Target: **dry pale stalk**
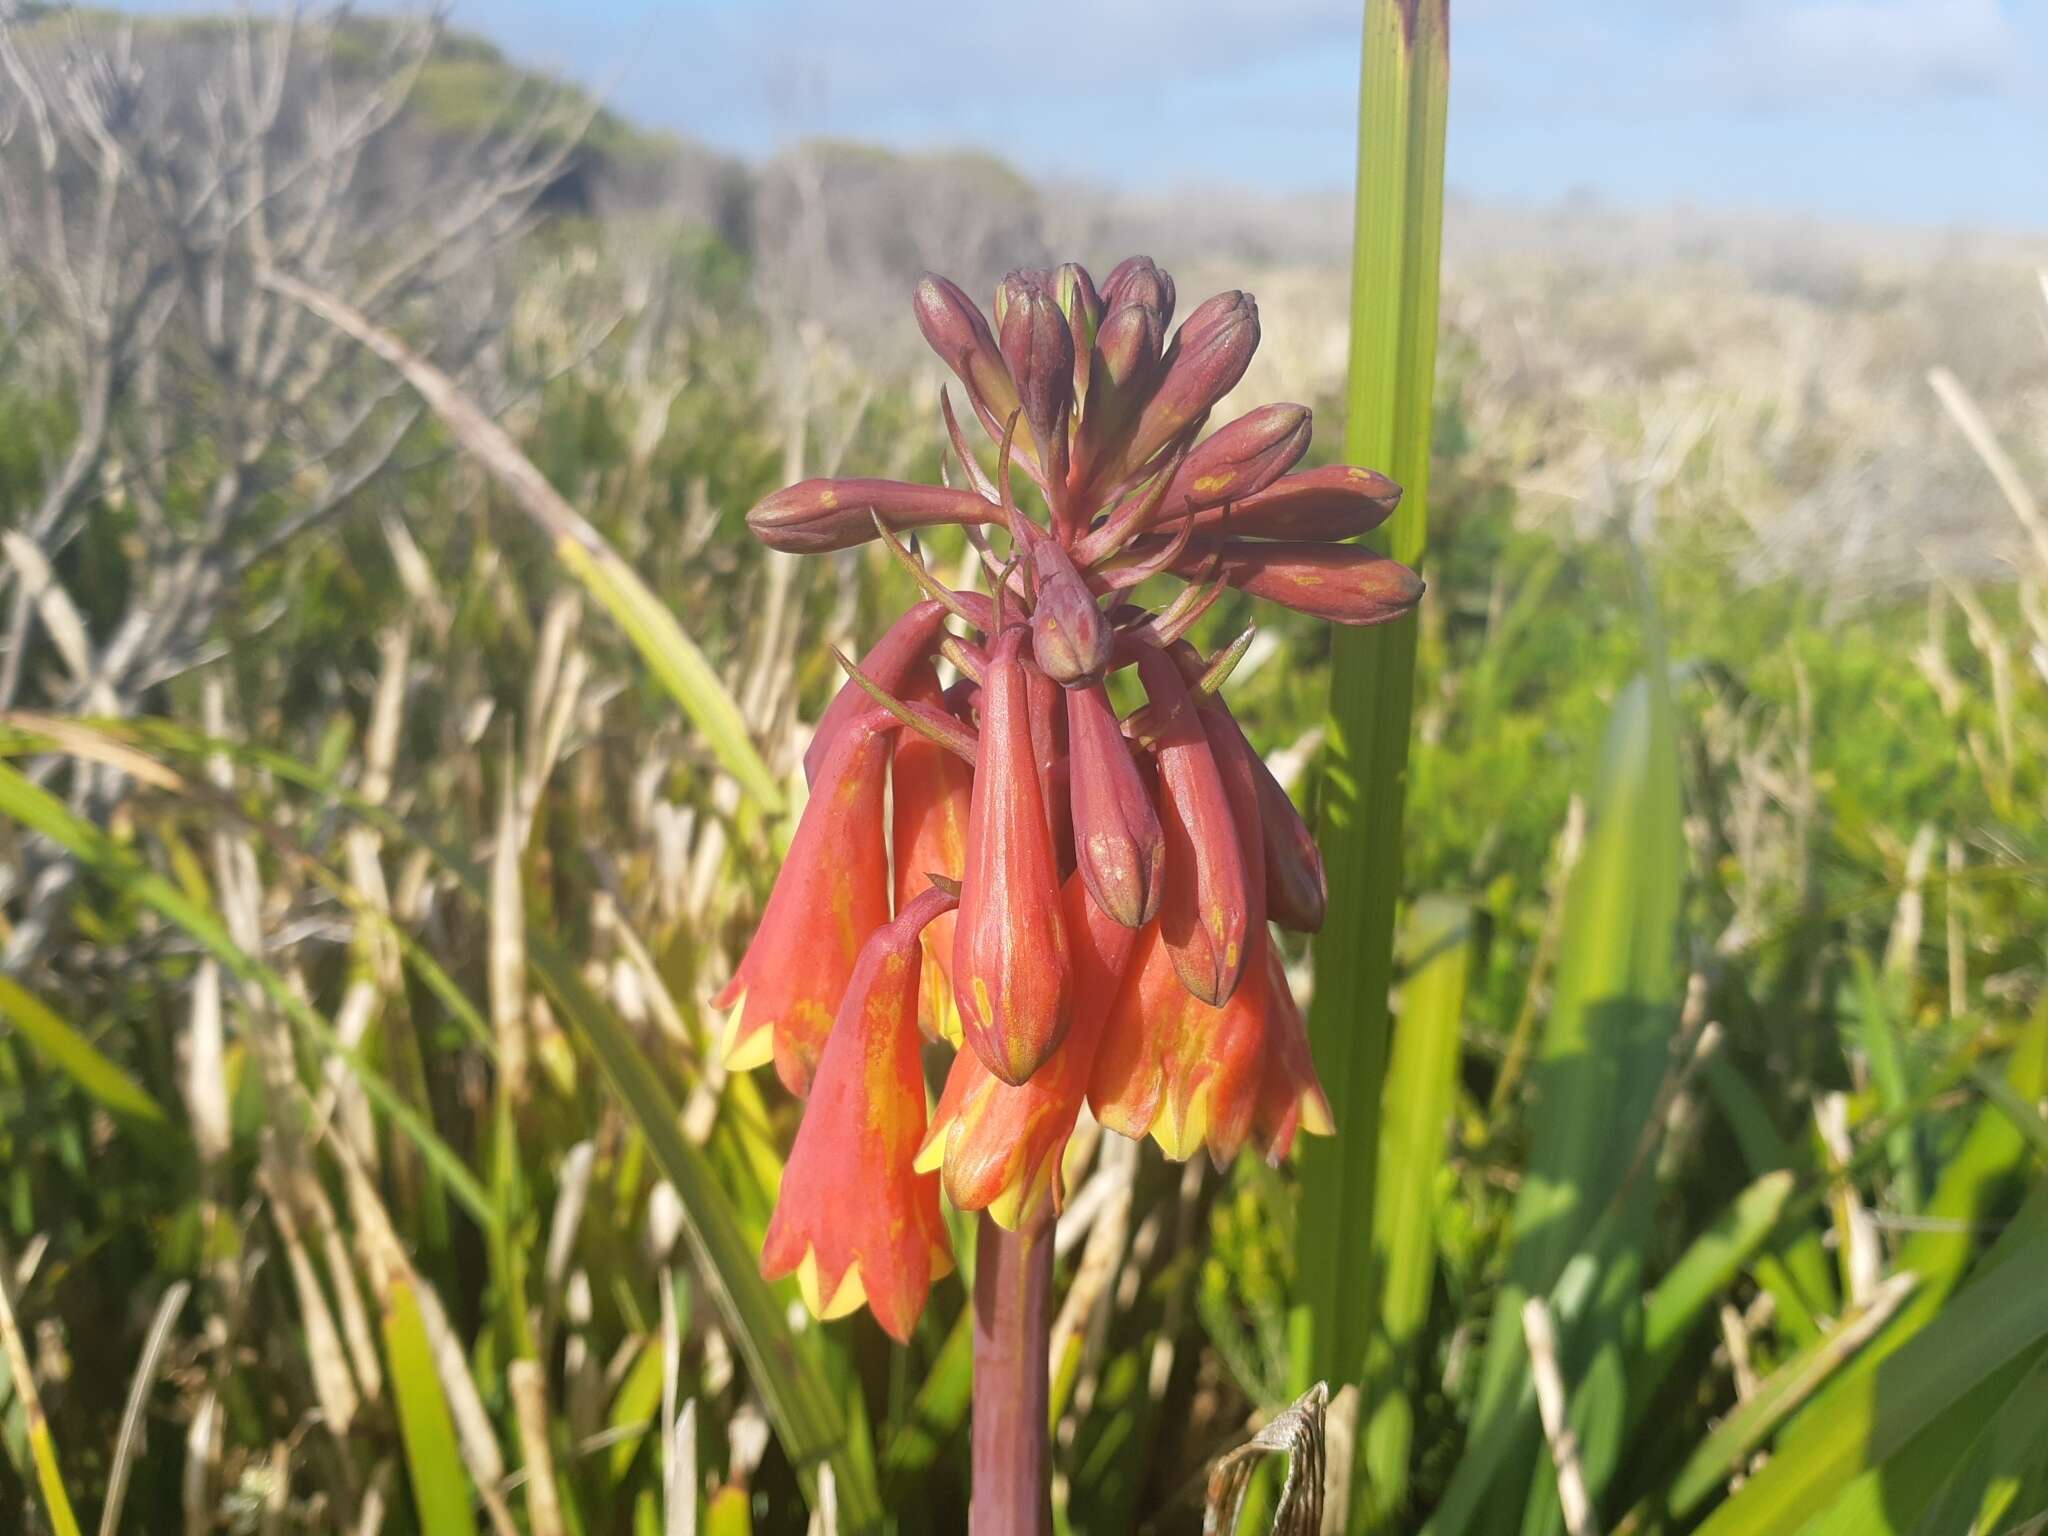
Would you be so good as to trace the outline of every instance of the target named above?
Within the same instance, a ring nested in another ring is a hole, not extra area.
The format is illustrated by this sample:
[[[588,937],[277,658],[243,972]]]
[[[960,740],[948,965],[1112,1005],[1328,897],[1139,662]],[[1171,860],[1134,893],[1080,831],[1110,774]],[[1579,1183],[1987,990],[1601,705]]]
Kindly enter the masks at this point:
[[[1550,1449],[1565,1526],[1571,1536],[1598,1536],[1594,1510],[1581,1463],[1578,1437],[1568,1419],[1568,1393],[1561,1372],[1555,1323],[1547,1303],[1541,1297],[1528,1297],[1522,1307],[1522,1325],[1530,1356],[1532,1373],[1542,1425]]]

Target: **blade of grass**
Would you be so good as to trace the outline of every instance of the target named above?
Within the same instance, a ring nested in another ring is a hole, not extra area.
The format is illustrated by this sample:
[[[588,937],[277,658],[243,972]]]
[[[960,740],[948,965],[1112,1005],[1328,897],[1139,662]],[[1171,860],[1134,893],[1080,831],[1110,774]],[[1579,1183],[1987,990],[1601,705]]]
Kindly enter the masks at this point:
[[[1418,901],[1405,927],[1404,946],[1411,972],[1402,989],[1402,1004],[1382,1099],[1379,1189],[1375,1199],[1375,1267],[1381,1283],[1378,1324],[1370,1348],[1363,1461],[1366,1476],[1351,1485],[1369,1506],[1357,1523],[1368,1531],[1396,1523],[1407,1495],[1409,1461],[1416,1411],[1412,1395],[1414,1359],[1428,1315],[1436,1264],[1435,1219],[1438,1188],[1460,1057],[1461,1025],[1473,949],[1474,927],[1469,904],[1440,896]]]
[[[50,838],[111,887],[153,909],[215,956],[230,973],[254,985],[326,1054],[341,1058],[359,1078],[367,1094],[440,1174],[449,1190],[487,1232],[496,1217],[491,1201],[467,1166],[359,1051],[343,1044],[327,1020],[307,1003],[271,968],[236,945],[222,923],[175,885],[146,867],[133,853],[5,763],[0,763],[0,814]]]
[[[392,1385],[419,1524],[423,1536],[477,1536],[466,1470],[456,1442],[455,1428],[417,1302],[409,1282],[396,1279],[389,1289],[383,1324]]]
[[[0,1252],[0,1350],[5,1353],[17,1397],[22,1406],[30,1455],[51,1525],[57,1536],[80,1536],[80,1529],[64,1485],[55,1444],[40,1398],[27,1350],[15,1315],[11,1293],[12,1263]]]
[[[11,977],[0,975],[0,1014],[5,1014],[39,1054],[77,1083],[81,1089],[115,1115],[167,1130],[171,1121],[153,1097],[44,1003]]]
[[[1376,1121],[1389,1048],[1389,998],[1417,632],[1413,615],[1387,625],[1338,632],[1333,641],[1328,763],[1319,834],[1330,891],[1330,920],[1315,946],[1317,983],[1308,1021],[1314,1053],[1342,1134],[1303,1148],[1294,1387],[1359,1380],[1375,1325],[1371,1272],[1379,1140]],[[1449,62],[1449,0],[1366,0],[1364,28],[1345,451],[1350,462],[1384,470],[1405,487],[1401,505],[1376,538],[1394,558],[1418,566],[1426,549]]]
[[[1701,1503],[1803,1403],[1879,1330],[1913,1289],[1914,1276],[1899,1273],[1882,1284],[1868,1303],[1854,1308],[1815,1345],[1800,1351],[1763,1381],[1756,1392],[1740,1403],[1691,1453],[1675,1475],[1666,1502],[1670,1514],[1684,1517]]]
[[[1678,1356],[1689,1330],[1706,1315],[1711,1300],[1728,1287],[1775,1230],[1797,1185],[1791,1170],[1781,1169],[1765,1175],[1745,1188],[1719,1217],[1698,1235],[1666,1273],[1646,1301],[1641,1349],[1632,1378],[1631,1402],[1647,1405]]]

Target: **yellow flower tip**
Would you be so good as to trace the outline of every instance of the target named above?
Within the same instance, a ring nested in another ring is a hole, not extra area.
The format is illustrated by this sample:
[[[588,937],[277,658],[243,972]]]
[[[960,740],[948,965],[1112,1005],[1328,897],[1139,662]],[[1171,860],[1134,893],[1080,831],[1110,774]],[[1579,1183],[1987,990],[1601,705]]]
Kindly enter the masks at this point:
[[[1059,1161],[1057,1157],[1049,1156],[1042,1159],[1037,1167],[1026,1171],[1011,1180],[986,1210],[989,1215],[1003,1230],[1014,1232],[1028,1215],[1034,1215],[1040,1210],[1048,1188],[1054,1184]]]
[[[737,1072],[752,1070],[770,1064],[773,1056],[773,1031],[771,1025],[765,1021],[750,1029],[746,1028],[747,993],[743,989],[729,1011],[721,1035],[720,1056],[727,1070]]]
[[[830,1321],[848,1316],[866,1303],[866,1295],[858,1261],[849,1265],[829,1298],[823,1296],[821,1278],[814,1247],[808,1246],[797,1272],[800,1293],[808,1309],[821,1320]]]
[[[1337,1132],[1332,1112],[1327,1099],[1321,1091],[1312,1088],[1303,1092],[1300,1102],[1299,1119],[1299,1129],[1313,1135],[1330,1136]]]
[[[942,1170],[947,1148],[958,1121],[949,1119],[931,1126],[912,1163],[913,1171],[919,1174],[932,1174]]]
[[[1150,1132],[1168,1159],[1177,1162],[1186,1161],[1202,1149],[1208,1133],[1210,1120],[1210,1085],[1205,1081],[1190,1096],[1185,1106],[1177,1114],[1170,1109],[1157,1115]]]

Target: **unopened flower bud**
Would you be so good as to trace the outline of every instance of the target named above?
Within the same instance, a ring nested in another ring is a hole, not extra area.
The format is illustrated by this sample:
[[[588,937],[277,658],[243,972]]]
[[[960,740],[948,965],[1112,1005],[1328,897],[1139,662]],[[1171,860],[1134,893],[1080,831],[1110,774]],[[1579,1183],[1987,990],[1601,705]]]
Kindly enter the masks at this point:
[[[1096,335],[1104,315],[1103,303],[1086,269],[1076,263],[1067,263],[1057,270],[1054,280],[1054,299],[1069,323],[1074,359],[1074,398],[1077,411],[1084,408]]]
[[[1101,289],[1105,308],[1112,309],[1129,304],[1148,308],[1157,315],[1162,330],[1170,324],[1175,304],[1175,286],[1170,275],[1145,256],[1133,256],[1119,263],[1106,278]]]
[[[1076,481],[1091,479],[1098,467],[1114,460],[1137,421],[1147,395],[1158,375],[1164,331],[1156,311],[1142,306],[1128,305],[1108,310],[1097,333],[1074,465]]]
[[[1366,548],[1343,544],[1223,540],[1219,550],[1199,544],[1174,562],[1170,569],[1193,580],[1208,575],[1212,553],[1217,555],[1215,571],[1229,586],[1328,621],[1352,625],[1378,624],[1412,611],[1425,587],[1420,577],[1406,566]]]
[[[1139,928],[1152,919],[1161,901],[1166,860],[1164,836],[1153,798],[1121,730],[1105,689],[1099,683],[1067,692],[1074,841],[1078,871],[1096,905],[1124,927]]]
[[[1128,471],[1135,471],[1207,413],[1242,377],[1260,341],[1257,305],[1249,294],[1233,291],[1208,300],[1187,318],[1163,362],[1161,382],[1145,405],[1119,463]]]
[[[1310,445],[1313,417],[1306,406],[1281,403],[1260,407],[1219,429],[1192,450],[1173,478],[1155,522],[1169,521],[1185,512],[1241,501],[1268,486],[1291,469]]]
[[[1323,862],[1312,833],[1288,793],[1262,759],[1252,757],[1257,783],[1260,821],[1264,838],[1266,908],[1269,919],[1294,932],[1312,933],[1322,930],[1327,908],[1327,883]]]
[[[1019,398],[996,341],[982,313],[965,292],[949,280],[927,272],[914,293],[914,307],[918,323],[929,345],[960,379],[985,426],[998,438],[1010,416],[1019,409]]]
[[[955,936],[953,974],[965,1039],[994,1075],[1010,1084],[1024,1083],[1059,1044],[1072,1018],[1072,970],[1060,893],[1061,878],[1034,753],[1021,628],[1012,627],[992,641],[981,697],[979,746],[970,809],[964,880]]]
[[[1019,397],[1024,416],[1039,447],[1039,462],[1050,480],[1064,481],[1067,425],[1074,394],[1074,344],[1069,322],[1052,297],[1044,273],[1012,272],[1004,281],[1001,291],[1006,297],[1000,324],[1000,347]]]
[[[1109,661],[1113,635],[1097,601],[1064,548],[1051,538],[1041,538],[1034,545],[1031,556],[1037,583],[1037,597],[1030,624],[1034,661],[1044,674],[1067,688],[1099,680]]]
[[[1210,506],[1195,515],[1195,531],[1214,529],[1234,536],[1320,542],[1344,541],[1381,525],[1399,505],[1401,488],[1376,471],[1351,466],[1335,465],[1285,475],[1250,494],[1233,494],[1227,506]]]
[[[852,547],[877,537],[875,516],[894,529],[987,522],[1000,516],[999,508],[973,491],[866,478],[820,479],[806,480],[768,495],[746,515],[750,529],[766,546],[786,553],[815,554]]]

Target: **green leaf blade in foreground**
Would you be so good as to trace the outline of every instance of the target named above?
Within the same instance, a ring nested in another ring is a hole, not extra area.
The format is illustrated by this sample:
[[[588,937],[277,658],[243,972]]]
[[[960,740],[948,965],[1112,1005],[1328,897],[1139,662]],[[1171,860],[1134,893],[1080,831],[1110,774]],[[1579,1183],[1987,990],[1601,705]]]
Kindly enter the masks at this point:
[[[1879,1465],[1979,1385],[2048,1338],[2048,1237],[2036,1237],[1974,1284],[1886,1360],[1837,1384],[1826,1414],[1809,1416],[1754,1477],[1700,1527],[1700,1536],[1792,1536],[1857,1476]]]
[[[1438,1177],[1444,1161],[1460,1056],[1463,1009],[1472,963],[1474,924],[1470,904],[1438,895],[1417,902],[1406,925],[1404,945],[1410,973],[1403,986],[1399,1029],[1395,1033],[1382,1101],[1380,1185],[1375,1201],[1375,1268],[1380,1279],[1379,1324],[1369,1352],[1363,1486],[1353,1483],[1370,1507],[1353,1521],[1363,1529],[1395,1528],[1408,1487],[1408,1466],[1416,1414],[1413,1396],[1415,1357],[1427,1319],[1437,1260],[1435,1230]]]
[[[1416,627],[1412,616],[1386,625],[1337,633],[1333,645],[1328,761],[1319,832],[1329,885],[1329,922],[1315,946],[1317,983],[1308,1019],[1313,1049],[1341,1134],[1303,1148],[1295,1386],[1359,1379],[1374,1326],[1372,1251],[1379,1142],[1377,1117],[1388,1052],[1393,933],[1401,880],[1400,835],[1413,699]],[[1384,471],[1405,487],[1401,505],[1376,541],[1397,559],[1418,566],[1426,550],[1449,63],[1449,0],[1366,0],[1345,450],[1350,462]]]
[[[410,1281],[399,1277],[392,1282],[382,1323],[404,1450],[422,1536],[475,1536],[476,1528],[467,1473],[457,1444],[452,1415],[433,1359],[433,1352]]]
[[[1676,729],[1658,623],[1646,609],[1648,667],[1618,697],[1607,734],[1587,847],[1569,887],[1556,991],[1528,1091],[1537,1098],[1529,1168],[1515,1207],[1508,1282],[1494,1309],[1480,1396],[1467,1448],[1427,1529],[1439,1536],[1459,1536],[1483,1520],[1506,1521],[1528,1495],[1531,1528],[1544,1530],[1557,1516],[1554,1480],[1536,1421],[1519,1313],[1526,1296],[1547,1296],[1558,1318],[1566,1380],[1579,1385],[1570,1405],[1594,1496],[1619,1457],[1625,1383],[1620,1351],[1630,1333],[1644,1266],[1643,1237],[1654,1192],[1646,1135],[1676,1011],[1676,927],[1684,872]]]

